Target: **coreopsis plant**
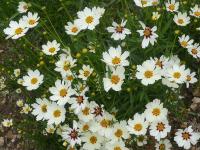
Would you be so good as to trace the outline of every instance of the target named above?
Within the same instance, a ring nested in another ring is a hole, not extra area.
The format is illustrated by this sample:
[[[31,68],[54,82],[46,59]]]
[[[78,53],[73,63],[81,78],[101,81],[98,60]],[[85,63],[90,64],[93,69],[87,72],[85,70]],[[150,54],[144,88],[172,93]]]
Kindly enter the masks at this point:
[[[188,107],[188,96],[184,94],[199,86],[199,69],[200,47],[198,34],[200,11],[198,2],[170,0],[166,1],[153,0],[97,1],[65,1],[61,0],[48,3],[38,1],[24,2],[6,2],[8,8],[15,10],[12,14],[5,9],[2,30],[2,35],[11,46],[17,60],[4,64],[4,70],[14,72],[10,76],[8,84],[10,89],[14,90],[23,98],[16,100],[17,109],[24,118],[20,119],[8,117],[2,119],[2,125],[7,128],[14,127],[24,131],[24,136],[38,143],[37,149],[46,149],[50,148],[57,149],[77,150],[81,149],[88,150],[116,150],[149,149],[163,150],[183,148],[188,149],[198,144],[200,137],[200,132],[189,122],[185,123],[189,117],[184,113]],[[14,12],[18,14],[13,16]]]

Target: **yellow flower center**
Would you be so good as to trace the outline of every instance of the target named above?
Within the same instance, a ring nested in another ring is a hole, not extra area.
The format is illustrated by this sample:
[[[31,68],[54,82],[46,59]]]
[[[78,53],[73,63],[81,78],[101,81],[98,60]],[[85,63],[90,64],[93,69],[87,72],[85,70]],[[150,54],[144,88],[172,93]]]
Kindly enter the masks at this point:
[[[110,120],[104,119],[100,122],[100,125],[105,128],[108,128],[110,126],[111,122]]]
[[[159,108],[154,108],[152,112],[153,115],[155,116],[159,116],[160,114],[161,113]]]
[[[181,24],[185,23],[184,22],[184,20],[182,19],[178,19],[178,23]]]
[[[31,84],[36,84],[38,81],[38,79],[36,78],[32,78],[31,80]]]
[[[161,123],[158,123],[157,126],[157,130],[160,132],[164,130],[165,128],[165,123],[164,125],[161,121]]]
[[[97,138],[95,136],[91,136],[93,137],[90,137],[90,143],[95,144],[97,142]]]
[[[91,24],[92,23],[94,19],[93,16],[88,16],[85,20],[87,24]]]
[[[187,132],[183,132],[185,133],[182,133],[182,138],[185,140],[189,140],[191,135]]]
[[[142,5],[146,5],[147,4],[147,0],[141,0]]]
[[[49,52],[52,53],[54,53],[56,49],[54,47],[50,47],[52,48],[49,48]]]
[[[191,76],[187,75],[186,79],[187,81],[191,81],[192,77],[191,79]]]
[[[192,54],[196,55],[198,53],[197,48],[196,50],[195,48],[191,50]]]
[[[159,58],[156,62],[156,65],[160,67],[161,69],[163,66],[162,61],[159,60]]]
[[[194,15],[198,17],[200,16],[200,11],[196,11],[195,13],[194,11]]]
[[[89,129],[89,127],[86,123],[83,127],[83,131],[88,131]]]
[[[145,70],[144,76],[147,78],[151,78],[153,75],[153,71],[147,70],[146,72]]]
[[[174,4],[170,4],[168,8],[172,11],[176,10],[175,9],[175,5]]]
[[[151,28],[147,27],[146,27],[144,31],[145,32],[143,32],[145,37],[150,37],[152,33]]]
[[[113,150],[123,150],[118,146],[113,148],[115,149]]]
[[[121,61],[121,59],[120,58],[115,56],[112,60],[112,64],[116,65],[120,63]]]
[[[133,128],[133,129],[137,131],[141,131],[143,127],[142,126],[139,122],[138,124],[135,124]]]
[[[121,129],[116,129],[118,130],[114,133],[116,137],[120,138],[122,136],[123,132]]]
[[[66,72],[67,71],[70,69],[70,63],[67,61],[65,61],[63,68]]]
[[[112,84],[118,84],[120,80],[119,76],[115,75],[113,75],[112,74],[111,79]]]
[[[65,97],[67,94],[67,90],[64,88],[60,90],[60,95],[61,97]]]
[[[82,112],[85,116],[89,115],[90,109],[88,107],[84,107],[86,108],[82,110]]]
[[[78,28],[74,26],[71,30],[71,32],[76,33],[78,30]]]
[[[179,79],[181,77],[181,73],[179,72],[174,72],[173,76],[174,78]]]
[[[33,25],[37,22],[33,19],[31,19],[27,22],[31,25]]]
[[[23,31],[23,29],[19,27],[19,29],[18,27],[15,31],[15,34],[18,35],[22,33]]]
[[[72,75],[68,75],[70,76],[67,76],[67,80],[72,81],[74,79]]]
[[[186,48],[188,46],[188,42],[184,41],[182,41],[181,44],[182,47]]]
[[[57,110],[54,111],[53,114],[54,117],[57,118],[61,116],[61,111],[57,109]]]
[[[43,113],[47,112],[47,105],[45,104],[41,106],[41,109]]]
[[[117,33],[122,33],[124,28],[120,25],[118,25],[115,30],[116,30]]]
[[[90,71],[86,70],[85,70],[83,74],[84,74],[85,77],[88,77],[90,75]]]
[[[165,150],[165,144],[160,144],[159,149],[160,150]]]

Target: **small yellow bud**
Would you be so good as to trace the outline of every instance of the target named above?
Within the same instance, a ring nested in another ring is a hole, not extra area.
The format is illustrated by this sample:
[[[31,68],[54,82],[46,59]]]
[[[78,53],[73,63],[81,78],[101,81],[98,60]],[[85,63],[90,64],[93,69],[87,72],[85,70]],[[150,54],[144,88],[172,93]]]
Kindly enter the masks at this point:
[[[180,30],[175,30],[175,34],[180,34]]]
[[[83,48],[82,51],[82,53],[87,53],[88,51],[88,49],[87,48]]]
[[[76,54],[76,58],[78,58],[82,56],[80,55],[82,54],[78,53]]]

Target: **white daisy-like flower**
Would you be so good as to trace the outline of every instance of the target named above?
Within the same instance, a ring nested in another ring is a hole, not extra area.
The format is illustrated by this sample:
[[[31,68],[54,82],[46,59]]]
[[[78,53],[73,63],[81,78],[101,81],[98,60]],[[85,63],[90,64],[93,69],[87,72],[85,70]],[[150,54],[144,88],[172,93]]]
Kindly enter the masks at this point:
[[[198,132],[194,132],[192,128],[192,126],[188,126],[190,127],[183,129],[185,130],[179,129],[178,130],[175,134],[174,141],[177,143],[179,147],[183,147],[185,149],[190,149],[191,145],[193,145],[197,144],[197,143],[200,138],[200,133]]]
[[[80,136],[80,131],[78,127],[78,125],[76,121],[73,121],[73,128],[68,128],[66,132],[65,130],[62,134],[63,141],[64,140],[65,140],[70,143],[70,144],[73,148],[75,144],[79,144],[79,145],[81,144],[81,140],[79,136]]]
[[[173,81],[168,81],[170,80],[166,78],[162,78],[162,84],[167,86],[168,87],[175,89],[179,87],[179,85]]]
[[[21,19],[20,18],[19,22],[15,21],[11,21],[9,24],[9,28],[8,26],[7,28],[3,30],[6,35],[7,35],[6,39],[12,38],[13,39],[17,39],[25,35],[29,28],[26,27],[26,23]]]
[[[137,65],[137,67],[136,78],[141,80],[141,83],[146,86],[150,84],[154,84],[155,82],[156,81],[160,79],[161,79],[161,69],[157,67],[156,66],[155,62],[152,60],[148,60],[142,63],[144,64],[141,65]]]
[[[178,12],[179,6],[179,2],[177,2],[174,0],[167,0],[169,1],[165,3],[166,9],[167,11],[172,12]]]
[[[67,56],[66,54],[61,54],[60,56],[60,60],[55,63],[56,66],[55,71],[60,72],[62,76],[66,76],[67,74],[71,74],[72,72],[71,73],[71,68],[75,67],[76,66],[76,62],[77,60],[72,58],[72,56],[70,55]]]
[[[47,127],[45,129],[46,132],[52,134],[56,131],[56,127],[53,125],[52,124],[50,125],[47,124]]]
[[[141,147],[142,146],[146,145],[147,143],[147,136],[145,135],[139,135],[141,136],[137,136],[136,143],[137,141],[137,146]]]
[[[100,149],[101,145],[102,141],[103,143],[104,138],[98,134],[96,133],[87,132],[86,134],[85,132],[81,138],[82,142],[84,142],[83,146],[81,147],[85,150],[95,150]]]
[[[22,113],[27,114],[32,111],[32,107],[31,109],[30,105],[26,104],[21,108],[23,109],[19,112]]]
[[[200,45],[197,43],[193,43],[195,44],[190,45],[187,50],[189,53],[190,54],[195,58],[200,58]]]
[[[158,121],[156,121],[152,122],[150,126],[150,135],[154,137],[156,137],[154,138],[158,141],[160,141],[160,139],[165,138],[170,131],[171,131],[171,127],[168,123],[168,120],[166,119]]]
[[[83,65],[81,70],[79,70],[79,74],[78,77],[83,80],[87,80],[90,75],[92,74],[93,70],[94,69],[89,66],[91,65]]]
[[[57,105],[56,103],[52,102],[51,105],[49,105],[47,112],[47,113],[46,117],[48,121],[48,125],[53,124],[57,125],[65,121],[65,117],[66,109],[65,110],[64,106]]]
[[[196,77],[195,78],[196,74],[197,73],[193,72],[191,73],[190,69],[187,69],[186,72],[186,78],[185,83],[186,81],[186,87],[189,88],[189,84],[193,84],[197,82],[198,81]]]
[[[172,145],[168,139],[163,139],[165,140],[160,140],[158,143],[157,142],[155,146],[156,150],[171,150],[172,146]]]
[[[145,7],[152,6],[151,0],[134,0],[135,4],[140,7]]]
[[[81,133],[84,133],[90,131],[90,126],[91,128],[92,121],[87,122],[79,121],[78,123],[78,127]]]
[[[19,9],[17,9],[19,13],[23,13],[27,12],[29,7],[28,3],[27,3],[23,1],[21,1],[20,3],[19,1],[18,8]]]
[[[148,102],[150,103],[146,104],[146,109],[144,113],[145,115],[146,120],[149,122],[153,122],[159,120],[163,120],[167,118],[167,116],[168,110],[165,108],[163,108],[163,104],[162,102],[161,104],[159,99],[154,99],[153,102]]]
[[[105,113],[104,106],[102,105],[98,105],[95,101],[91,101],[90,103],[91,113],[92,113],[94,118],[96,119],[94,120],[99,120],[103,117]]]
[[[15,77],[21,76],[20,75],[21,72],[20,69],[14,69],[14,73]]]
[[[51,103],[45,98],[41,99],[42,98],[37,98],[36,101],[37,102],[31,105],[33,109],[32,113],[35,117],[36,115],[36,119],[37,121],[41,120],[45,120],[47,117],[47,113],[48,107],[49,107]]]
[[[106,150],[129,150],[129,149],[125,147],[125,143],[122,141],[118,141],[120,142],[111,143],[107,143],[106,146]]]
[[[191,7],[190,15],[196,17],[196,18],[200,18],[200,7],[196,4],[192,9]]]
[[[180,38],[179,36],[179,41],[180,45],[184,48],[188,48],[193,44],[194,40],[192,38],[191,40],[189,36],[184,34],[184,36],[183,34]]]
[[[144,114],[140,114],[136,113],[133,118],[134,119],[130,119],[128,120],[128,124],[127,128],[130,134],[139,135],[145,135],[147,131],[148,125],[148,123],[145,119],[145,118]]]
[[[179,26],[185,26],[189,24],[190,22],[190,18],[185,11],[185,13],[178,12],[178,14],[174,16],[173,20],[174,20],[175,23]]]
[[[159,4],[159,0],[150,0],[151,5],[153,6],[157,6]]]
[[[2,121],[2,125],[5,127],[11,127],[13,124],[13,120],[11,119],[5,119]]]
[[[161,15],[157,12],[153,12],[152,15],[152,20],[156,21],[157,20],[159,19]]]
[[[131,34],[131,31],[129,29],[125,28],[125,27],[127,20],[124,21],[123,19],[120,24],[119,24],[115,22],[112,23],[112,27],[107,27],[107,31],[110,33],[113,33],[111,37],[112,38],[115,40],[124,40],[126,36],[126,35]]]
[[[144,48],[148,47],[149,44],[154,45],[155,42],[157,42],[158,35],[154,32],[157,31],[157,26],[155,26],[152,28],[149,27],[144,24],[143,22],[139,21],[139,22],[141,25],[143,29],[141,30],[137,30],[137,32],[141,35],[139,36],[144,36],[144,38],[142,42],[142,48]]]
[[[159,58],[156,58],[156,57],[152,59],[152,57],[151,60],[153,60],[155,63],[156,67],[160,68],[161,70],[160,69],[161,73],[163,70],[164,67],[165,69],[165,64],[168,62],[169,58],[168,58],[163,55]],[[164,75],[162,73],[160,74]]]
[[[97,14],[100,12],[96,10],[98,9],[93,9],[93,10],[87,7],[85,7],[83,11],[81,11],[77,12],[78,17],[79,18],[75,20],[75,23],[80,25],[81,27],[81,29],[85,29],[94,30],[95,28],[99,23],[99,21],[101,14]]]
[[[57,54],[57,53],[60,49],[60,43],[56,43],[58,42],[55,40],[51,41],[53,42],[48,41],[46,45],[42,45],[42,51],[47,55],[53,55]]]
[[[110,47],[108,51],[109,52],[103,52],[103,58],[102,62],[103,60],[107,65],[112,66],[129,66],[129,61],[125,59],[129,58],[128,57],[130,53],[127,51],[126,50],[123,54],[122,51],[122,50],[120,46],[116,47],[118,48]]]
[[[166,72],[165,77],[169,79],[167,80],[174,82],[178,84],[181,84],[185,82],[186,76],[185,65],[179,65],[175,64],[171,67],[166,69]]]
[[[64,104],[68,103],[72,96],[73,94],[74,96],[75,92],[71,87],[71,84],[69,82],[65,82],[60,80],[56,80],[55,85],[55,87],[50,87],[49,90],[51,93],[52,94],[54,95],[50,96],[50,100],[55,101],[57,101],[57,104],[60,105],[66,105]]]
[[[78,115],[79,120],[82,120],[83,122],[87,122],[91,121],[94,117],[94,115],[92,113],[92,109],[89,103],[89,101],[84,107],[78,114],[77,117]]]
[[[70,35],[77,35],[81,30],[81,28],[79,24],[70,22],[67,22],[67,25],[65,27],[66,33]]]
[[[107,93],[110,89],[112,89],[116,91],[120,91],[125,78],[124,71],[125,73],[125,69],[123,67],[119,66],[115,69],[116,68],[111,68],[112,72],[110,76],[110,77],[103,78],[104,88]]]
[[[22,18],[25,23],[26,23],[26,27],[31,28],[36,27],[34,26],[38,26],[37,25],[39,22],[38,21],[40,17],[39,18],[38,13],[34,13],[28,12],[27,16],[23,16]]]
[[[29,69],[27,74],[29,75],[23,76],[23,81],[22,85],[26,87],[26,89],[30,91],[30,90],[34,90],[38,88],[39,88],[39,87],[43,82],[44,76],[41,74],[40,74],[39,70],[33,70],[35,71],[31,70],[30,71]]]

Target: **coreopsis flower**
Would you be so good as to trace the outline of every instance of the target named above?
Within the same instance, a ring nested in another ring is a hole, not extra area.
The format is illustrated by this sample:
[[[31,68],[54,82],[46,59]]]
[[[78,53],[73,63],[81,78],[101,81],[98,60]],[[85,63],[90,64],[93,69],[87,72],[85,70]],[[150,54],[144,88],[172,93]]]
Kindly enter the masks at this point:
[[[78,125],[76,121],[73,121],[73,126],[72,128],[68,128],[66,132],[65,130],[62,134],[63,141],[64,140],[66,140],[69,144],[70,142],[70,144],[73,148],[75,144],[79,144],[79,145],[81,144],[81,140],[79,136],[80,136],[80,131],[78,127]]]
[[[200,58],[200,45],[197,43],[193,43],[195,44],[190,45],[187,50],[189,53],[190,54],[195,58]]]
[[[19,13],[23,13],[27,12],[29,7],[28,3],[21,1],[20,3],[19,1],[18,7],[18,11]]]
[[[145,7],[152,6],[151,0],[134,0],[135,4],[140,7]]]
[[[167,86],[168,87],[175,89],[179,87],[179,85],[178,84],[174,82],[169,80],[170,79],[164,78],[162,80],[162,84]]]
[[[183,147],[185,149],[190,149],[191,145],[193,145],[197,144],[197,143],[200,138],[200,133],[198,132],[194,132],[192,128],[192,126],[188,126],[190,127],[183,129],[185,130],[181,129],[177,129],[179,130],[175,133],[174,141],[177,143],[179,147]]]
[[[27,74],[29,75],[23,76],[23,81],[22,85],[26,87],[26,89],[30,91],[30,90],[34,90],[38,88],[39,88],[39,87],[43,82],[44,76],[41,74],[40,74],[39,70],[33,70],[35,71],[31,70],[30,71],[29,69]]]
[[[64,104],[68,103],[72,96],[73,94],[74,96],[75,92],[72,88],[70,83],[69,82],[65,82],[60,80],[56,80],[55,85],[55,87],[50,87],[49,90],[51,93],[52,94],[54,95],[50,96],[50,100],[55,101],[57,101],[57,104],[60,105],[66,105]]]
[[[179,6],[179,2],[177,2],[174,0],[167,0],[169,1],[165,3],[166,9],[167,11],[172,12],[178,12]]]
[[[103,78],[104,88],[107,93],[110,89],[112,89],[116,91],[120,91],[121,89],[121,87],[124,81],[125,77],[124,72],[125,74],[125,69],[123,67],[119,66],[115,69],[116,68],[111,68],[112,70],[112,72],[110,76],[108,77]]]
[[[49,107],[51,103],[45,98],[41,99],[42,98],[37,98],[36,101],[37,102],[31,105],[33,109],[32,113],[35,117],[36,115],[36,119],[37,121],[41,120],[45,120],[47,117],[47,113],[48,107]]]
[[[127,128],[130,134],[139,135],[145,135],[147,131],[148,125],[148,123],[145,119],[145,118],[144,114],[140,114],[136,113],[133,118],[134,119],[130,119],[128,120],[128,124]]]
[[[190,69],[187,69],[186,72],[186,78],[185,83],[186,81],[186,87],[189,88],[189,84],[193,84],[197,82],[198,81],[196,77],[195,78],[196,74],[197,73],[193,72],[191,73]]]
[[[50,134],[53,134],[56,130],[57,129],[53,126],[55,125],[50,124],[52,125],[48,125],[47,123],[47,127],[45,129],[46,132]]]
[[[28,113],[32,111],[32,108],[27,104],[25,104],[22,108],[22,109],[20,113],[28,114]]]
[[[13,126],[13,120],[11,119],[5,119],[2,121],[2,125],[5,127],[9,127]]]
[[[72,74],[71,69],[76,66],[76,62],[77,60],[72,58],[72,56],[70,55],[67,56],[66,54],[61,54],[60,57],[59,62],[58,60],[55,64],[56,66],[55,71],[60,72],[62,76],[66,76],[67,74],[71,74],[71,72]]]
[[[60,124],[60,123],[65,121],[65,117],[66,109],[65,110],[64,106],[57,105],[55,102],[52,102],[51,105],[50,104],[47,110],[47,113],[46,118],[48,121],[48,125],[53,124],[57,125]]]
[[[68,22],[67,21],[67,25],[65,27],[65,32],[70,35],[77,35],[81,30],[81,29],[80,25],[75,22],[76,23]]]
[[[46,45],[42,45],[42,51],[47,55],[53,55],[57,54],[57,53],[60,49],[60,43],[56,43],[58,42],[55,40],[51,41],[53,42],[49,41],[48,41]]]
[[[141,35],[139,36],[143,36],[144,38],[142,42],[142,48],[144,48],[148,47],[149,44],[154,45],[155,42],[157,42],[158,35],[154,32],[157,31],[157,26],[155,26],[152,28],[149,27],[144,24],[143,22],[139,21],[139,22],[141,25],[143,29],[141,30],[137,30],[137,32]]]
[[[153,12],[152,16],[152,20],[156,21],[157,20],[159,19],[161,15],[157,12]]]
[[[99,20],[101,15],[99,11],[96,10],[98,9],[91,9],[87,7],[85,7],[83,11],[81,11],[77,12],[78,17],[79,18],[75,20],[75,23],[80,25],[81,29],[85,29],[94,30],[97,25],[99,24]]]
[[[111,136],[110,138],[112,142],[120,141],[120,140],[124,139],[128,139],[130,135],[129,134],[127,128],[127,123],[124,119],[123,121],[118,122],[113,125]]]
[[[124,40],[126,36],[126,35],[131,34],[131,31],[129,29],[125,28],[125,27],[127,20],[124,21],[123,19],[120,24],[119,24],[115,22],[112,23],[112,27],[107,27],[107,31],[110,33],[113,33],[111,37],[112,38],[115,40]]]
[[[92,101],[90,103],[91,113],[92,113],[94,118],[96,119],[94,120],[99,120],[100,119],[104,116],[105,110],[104,109],[104,105],[98,105],[96,102]]]
[[[90,126],[91,128],[92,121],[86,122],[80,121],[79,119],[78,126],[78,127],[81,133],[84,133],[90,131]]]
[[[185,26],[189,24],[190,22],[190,18],[185,11],[185,13],[178,12],[178,14],[174,16],[173,20],[174,20],[175,23],[179,26]]]
[[[172,145],[168,139],[163,139],[165,140],[160,140],[158,143],[157,142],[155,146],[156,150],[171,150],[172,146]]]
[[[187,48],[191,46],[193,44],[194,40],[192,38],[191,40],[189,36],[184,34],[185,35],[180,36],[182,37],[177,37],[179,38],[179,42],[180,44],[183,48]]]
[[[17,106],[19,107],[23,107],[24,103],[23,100],[19,99],[16,103]]]
[[[84,80],[84,81],[88,79],[88,77],[92,74],[93,70],[94,69],[89,66],[91,65],[83,65],[81,70],[79,70],[79,74],[78,77],[83,80]]]
[[[12,38],[13,39],[17,39],[25,35],[29,28],[26,27],[26,23],[21,19],[20,18],[19,22],[15,21],[11,21],[9,24],[9,28],[8,26],[7,28],[3,30],[6,35],[7,35],[6,39]]]
[[[141,65],[137,65],[137,67],[136,78],[141,80],[141,83],[146,86],[150,84],[154,84],[155,82],[156,81],[160,79],[161,79],[161,72],[160,68],[156,67],[156,63],[152,60],[148,60],[142,63],[144,64]]]
[[[97,133],[93,133],[87,132],[86,134],[85,132],[81,138],[82,142],[84,142],[83,146],[81,147],[85,150],[95,150],[100,149],[102,143],[104,139],[104,138]]]
[[[129,65],[129,61],[125,59],[129,58],[128,57],[130,53],[127,51],[126,50],[123,54],[122,51],[122,50],[120,46],[116,47],[118,48],[110,47],[108,51],[109,52],[103,52],[103,58],[102,62],[103,60],[107,65],[112,66],[127,66]]]
[[[145,107],[146,107],[145,112],[144,112],[146,120],[149,122],[153,122],[155,121],[162,120],[166,119],[168,111],[166,108],[163,108],[163,104],[162,102],[161,104],[159,99],[154,99],[153,102],[149,102]]]
[[[138,135],[136,139],[137,145],[138,146],[140,147],[147,144],[147,136],[145,135],[139,135],[139,137]]]
[[[16,77],[20,76],[20,71],[21,73],[20,69],[14,69],[14,73],[15,77]]]
[[[180,65],[174,64],[173,66],[166,69],[166,72],[165,77],[169,79],[167,80],[174,82],[178,84],[181,84],[185,82],[186,76],[185,65]]]
[[[39,22],[38,21],[40,17],[39,18],[38,13],[34,13],[28,12],[27,16],[23,16],[22,19],[26,24],[26,27],[31,28],[36,27],[34,26],[38,26],[37,25]]]
[[[171,127],[168,123],[168,120],[166,119],[163,120],[155,121],[151,123],[150,128],[150,135],[154,137],[157,141],[160,141],[160,139],[165,138],[170,131],[171,131]]]
[[[200,18],[200,7],[196,4],[192,9],[191,7],[190,15],[196,17],[196,18]]]
[[[169,58],[168,58],[163,55],[159,58],[156,58],[156,57],[152,59],[152,57],[151,60],[153,60],[155,63],[156,67],[160,68],[161,69],[162,69],[166,66],[163,66],[168,62]],[[161,70],[161,71],[162,71],[163,70]]]
[[[125,143],[122,141],[118,141],[120,142],[111,143],[107,143],[106,146],[107,150],[129,150],[129,149],[125,147]]]

